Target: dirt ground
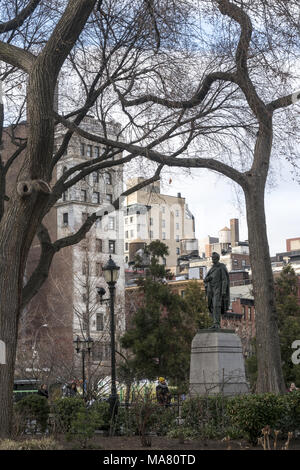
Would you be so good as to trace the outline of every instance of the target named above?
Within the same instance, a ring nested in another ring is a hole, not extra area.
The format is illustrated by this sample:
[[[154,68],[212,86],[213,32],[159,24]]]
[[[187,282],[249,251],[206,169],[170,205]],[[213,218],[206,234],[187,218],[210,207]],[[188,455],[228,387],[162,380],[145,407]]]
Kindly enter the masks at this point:
[[[100,436],[90,441],[89,448],[104,450],[141,450],[145,451],[156,450],[182,450],[186,451],[201,450],[263,450],[260,445],[254,447],[245,441],[232,441],[228,442],[220,440],[185,440],[184,443],[180,443],[179,439],[153,436],[151,439],[151,447],[143,447],[140,438],[137,436],[130,437],[120,436],[108,437]],[[64,442],[59,440],[61,445],[66,449],[79,449],[75,442]],[[289,450],[300,450],[300,439],[292,440],[289,445]],[[286,441],[279,441],[276,448],[279,450],[283,449]]]

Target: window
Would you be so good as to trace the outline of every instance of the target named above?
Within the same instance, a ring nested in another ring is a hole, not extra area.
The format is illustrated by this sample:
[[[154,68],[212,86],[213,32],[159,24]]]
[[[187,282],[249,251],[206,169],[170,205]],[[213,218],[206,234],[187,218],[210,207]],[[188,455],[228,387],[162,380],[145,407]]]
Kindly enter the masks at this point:
[[[246,265],[246,260],[242,259],[241,263],[244,268]]]
[[[93,177],[93,183],[98,183],[99,181],[99,172],[97,171],[92,173]]]
[[[129,263],[128,262],[129,259],[127,255],[125,258],[125,263]]]
[[[82,212],[82,223],[84,223],[87,219],[89,214],[84,212]]]
[[[80,146],[81,152],[81,156],[84,156],[85,154],[85,144],[83,143],[82,142]]]
[[[162,228],[165,228],[166,226],[166,222],[163,218],[162,223]]]
[[[176,235],[176,242],[179,242],[179,235]]]
[[[63,214],[63,225],[68,225],[68,212],[64,213]]]
[[[128,239],[129,238],[128,235],[128,231],[125,231],[125,238]]]
[[[107,193],[105,196],[106,201],[110,202],[111,204],[112,202],[112,194]]]
[[[177,210],[175,211],[176,217],[179,217],[179,210]]]
[[[130,217],[130,223],[133,223],[133,217]]]
[[[182,290],[181,293],[181,297],[184,298],[185,296],[185,290]]]
[[[81,190],[81,200],[82,202],[86,202],[87,200],[87,191],[85,190]]]
[[[94,146],[94,156],[95,158],[99,158],[100,154],[100,149],[97,145],[95,148]]]
[[[67,199],[67,191],[63,193],[63,201],[66,201]]]
[[[108,222],[108,226],[109,230],[114,230],[115,228],[115,221],[114,217],[109,217]]]
[[[107,173],[104,173],[104,179],[106,184],[111,185],[112,183],[112,177],[110,173],[109,172],[105,172]]]
[[[100,193],[98,192],[93,192],[92,197],[92,202],[98,204],[100,204]]]
[[[162,232],[162,239],[165,240],[166,238],[166,233],[164,232]]]
[[[127,241],[125,244],[125,251],[128,251],[129,247],[129,245]]]
[[[176,223],[176,230],[179,230],[179,223]]]
[[[238,260],[236,259],[233,260],[233,265],[236,266],[238,266]]]
[[[162,213],[165,214],[165,206],[163,206],[162,209]]]
[[[103,317],[103,313],[96,313],[96,330],[99,331],[103,331],[104,327]]]
[[[101,276],[102,274],[102,263],[100,262],[96,262],[96,276]]]
[[[92,353],[93,361],[109,361],[110,359],[110,344],[106,343],[94,342],[92,348]]]
[[[153,239],[153,232],[154,231],[150,230],[150,234],[149,235],[150,239]]]
[[[150,217],[150,225],[153,225],[153,219],[154,218]]]
[[[102,252],[102,239],[100,239],[96,238],[96,251],[98,252]]]
[[[109,252],[110,254],[114,254],[115,252],[115,248],[116,242],[112,240],[109,240]]]
[[[87,157],[91,158],[92,156],[92,145],[87,145]]]
[[[243,315],[243,319],[246,320],[246,308],[243,304],[242,309]]]
[[[180,249],[178,246],[176,249],[176,254],[179,255],[180,253]]]
[[[128,223],[128,218],[125,218],[125,225],[129,224]]]

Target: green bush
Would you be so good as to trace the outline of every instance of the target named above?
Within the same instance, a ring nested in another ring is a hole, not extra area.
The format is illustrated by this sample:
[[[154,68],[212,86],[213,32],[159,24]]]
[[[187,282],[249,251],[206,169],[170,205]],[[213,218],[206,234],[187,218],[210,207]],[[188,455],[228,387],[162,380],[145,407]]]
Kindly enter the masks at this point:
[[[224,433],[224,429],[231,423],[226,412],[226,408],[227,398],[221,395],[217,395],[213,396],[201,396],[184,401],[182,408],[182,417],[184,420],[184,425],[198,430],[198,435],[207,434],[210,428],[209,434],[217,435],[221,435]]]
[[[95,407],[89,408],[81,409],[73,415],[70,428],[67,434],[67,438],[70,440],[75,440],[79,442],[81,448],[87,448],[89,440],[93,438],[96,430],[100,428],[104,424],[103,413],[102,414]]]
[[[199,433],[198,430],[193,427],[179,426],[177,426],[172,429],[168,430],[167,437],[174,438],[178,438],[182,437],[184,439],[190,440],[195,439],[199,437]]]
[[[101,424],[98,429],[104,430],[108,430],[110,426],[110,406],[108,402],[94,402],[89,409],[96,412],[98,415],[100,421],[101,419]]]
[[[129,436],[137,435],[138,433],[138,426],[136,420],[135,414],[132,412],[131,407],[125,408],[127,407],[120,406],[118,410],[118,414],[116,420],[116,432],[122,435]]]
[[[25,397],[16,403],[14,408],[15,416],[15,421],[19,421],[19,429],[21,433],[23,433],[29,430],[30,432],[35,433],[39,431],[44,432],[46,431],[50,409],[46,398],[42,396],[36,394],[32,394]]]
[[[288,416],[288,410],[285,402],[287,397],[273,394],[257,394],[253,395],[245,395],[232,398],[227,401],[227,413],[231,420],[231,424],[239,429],[249,440],[253,445],[257,445],[257,440],[260,435],[263,428],[268,425],[269,426],[276,429],[280,420],[284,415]]]
[[[300,431],[300,391],[293,391],[281,397],[283,406],[283,411],[279,418],[278,422],[276,425],[276,429],[280,430],[284,436],[287,436],[289,431],[290,432]]]
[[[153,430],[157,435],[161,436],[165,436],[170,430],[176,426],[176,419],[178,416],[178,410],[176,406],[164,408],[157,404],[154,414],[154,419]]]
[[[36,439],[29,439],[21,441],[15,441],[7,439],[0,441],[0,450],[57,450],[62,448],[53,438],[49,437],[48,438]]]
[[[119,408],[116,424],[116,431],[122,435],[131,436],[143,433],[149,434],[154,433],[161,436],[167,435],[168,431],[176,425],[176,419],[178,415],[177,407],[164,407],[160,405],[153,399],[148,398],[146,399],[136,399],[128,408],[121,406]]]
[[[85,405],[84,401],[80,398],[62,398],[55,401],[52,408],[54,427],[55,431],[59,433],[66,433],[70,430],[72,422],[78,412],[85,409]]]

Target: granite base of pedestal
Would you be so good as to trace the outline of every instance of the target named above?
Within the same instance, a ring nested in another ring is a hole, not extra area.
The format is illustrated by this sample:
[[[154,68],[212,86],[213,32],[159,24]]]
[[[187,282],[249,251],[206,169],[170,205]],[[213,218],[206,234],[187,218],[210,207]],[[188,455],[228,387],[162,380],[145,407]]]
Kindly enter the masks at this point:
[[[222,395],[231,396],[248,393],[249,389],[245,375],[245,369],[240,338],[231,330],[199,330],[192,341],[191,352],[190,375],[190,396],[224,394]]]

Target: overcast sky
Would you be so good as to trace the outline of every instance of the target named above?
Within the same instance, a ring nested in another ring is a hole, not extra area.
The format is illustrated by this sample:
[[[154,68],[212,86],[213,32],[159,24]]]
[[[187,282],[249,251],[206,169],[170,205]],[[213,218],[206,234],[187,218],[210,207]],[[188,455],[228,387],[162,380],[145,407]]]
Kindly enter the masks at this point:
[[[192,175],[169,174],[172,179],[171,184],[167,183],[169,179],[166,173],[161,193],[175,195],[180,191],[183,198],[184,196],[191,211],[195,217],[196,237],[200,239],[208,235],[213,236],[218,236],[218,231],[226,226],[230,227],[230,218],[238,218],[240,223],[240,240],[248,240],[248,231],[245,214],[244,196],[240,196],[241,204],[236,193],[236,186],[226,179],[206,170],[193,170]],[[285,240],[289,238],[300,237],[300,184],[293,181],[290,171],[285,167],[278,170],[275,187],[267,189],[266,198],[266,212],[268,236],[271,256],[286,250]]]

